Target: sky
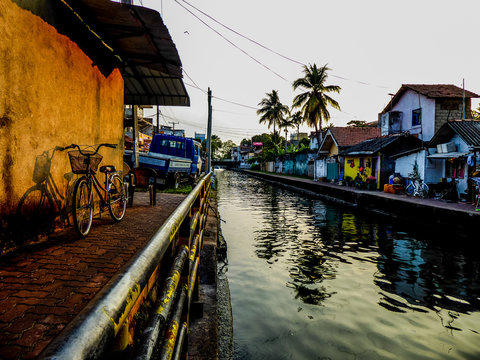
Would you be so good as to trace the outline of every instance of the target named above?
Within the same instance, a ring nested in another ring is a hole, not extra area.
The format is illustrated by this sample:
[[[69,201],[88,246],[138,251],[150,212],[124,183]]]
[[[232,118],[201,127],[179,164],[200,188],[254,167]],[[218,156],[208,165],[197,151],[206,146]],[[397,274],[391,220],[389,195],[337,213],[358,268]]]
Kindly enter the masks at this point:
[[[330,69],[327,84],[341,86],[341,93],[331,95],[340,103],[341,111],[330,109],[332,124],[344,127],[349,120],[375,121],[394,93],[404,84],[453,84],[461,87],[464,79],[466,89],[480,94],[480,49],[477,43],[479,26],[480,0],[339,0],[335,1],[313,0],[245,0],[241,1],[219,0],[134,0],[134,5],[141,5],[159,11],[177,48],[183,65],[184,81],[191,100],[191,107],[160,107],[161,113],[160,124],[175,122],[175,129],[184,128],[187,136],[194,136],[195,132],[206,133],[208,110],[206,90],[212,90],[213,131],[222,141],[231,140],[237,144],[244,138],[270,131],[265,124],[260,124],[255,110],[268,91],[277,90],[282,103],[291,107],[293,97],[301,91],[293,91],[292,82],[303,75],[301,64],[327,65]],[[258,45],[230,31],[226,27],[262,45]],[[299,131],[308,132],[314,130],[302,125]],[[156,109],[146,109],[146,116],[156,113]],[[477,107],[479,101],[473,101],[473,108]]]

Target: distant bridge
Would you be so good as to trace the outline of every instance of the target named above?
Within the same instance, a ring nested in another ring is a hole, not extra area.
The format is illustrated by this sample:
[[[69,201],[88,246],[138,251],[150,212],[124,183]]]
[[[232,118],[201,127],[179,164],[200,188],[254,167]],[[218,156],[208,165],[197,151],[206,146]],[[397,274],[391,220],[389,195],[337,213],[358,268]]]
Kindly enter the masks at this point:
[[[239,161],[229,160],[212,160],[212,163],[213,167],[228,168],[238,168],[240,164],[240,162]]]

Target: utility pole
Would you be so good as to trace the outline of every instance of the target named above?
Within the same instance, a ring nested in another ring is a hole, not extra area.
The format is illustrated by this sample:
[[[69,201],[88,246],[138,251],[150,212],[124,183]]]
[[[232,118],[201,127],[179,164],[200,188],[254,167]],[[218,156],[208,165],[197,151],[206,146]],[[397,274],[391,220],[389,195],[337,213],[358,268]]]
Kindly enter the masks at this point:
[[[212,117],[212,108],[211,103],[212,93],[209,87],[208,90],[208,113],[207,134],[207,153],[208,155],[207,166],[206,170],[207,174],[211,172],[211,162],[212,158],[211,153],[211,147]]]
[[[139,138],[138,117],[138,108],[137,104],[132,106],[133,120],[133,148],[132,161],[135,168],[140,166],[139,165]],[[121,0],[121,3],[133,5],[133,0]]]
[[[137,104],[132,106],[133,124],[133,149],[132,160],[135,168],[139,167],[139,137],[138,116],[138,108]]]
[[[172,125],[172,130],[174,136],[175,127],[175,124],[179,124],[179,122],[170,121],[172,122],[170,122]]]
[[[160,112],[159,105],[157,105],[157,109],[156,118],[157,122],[156,123],[156,129],[155,133],[157,133],[158,135],[159,131],[159,118]]]

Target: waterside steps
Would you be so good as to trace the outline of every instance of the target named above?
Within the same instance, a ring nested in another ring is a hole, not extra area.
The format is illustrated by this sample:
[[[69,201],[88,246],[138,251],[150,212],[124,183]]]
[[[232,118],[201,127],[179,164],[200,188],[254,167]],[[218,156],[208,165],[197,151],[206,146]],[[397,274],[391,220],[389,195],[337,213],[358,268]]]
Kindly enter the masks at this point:
[[[211,174],[207,174],[162,225],[143,249],[122,268],[74,319],[40,354],[39,359],[98,359],[102,358],[167,359],[176,359],[187,358],[188,328],[194,303],[198,300],[200,252],[202,248],[211,192]]]

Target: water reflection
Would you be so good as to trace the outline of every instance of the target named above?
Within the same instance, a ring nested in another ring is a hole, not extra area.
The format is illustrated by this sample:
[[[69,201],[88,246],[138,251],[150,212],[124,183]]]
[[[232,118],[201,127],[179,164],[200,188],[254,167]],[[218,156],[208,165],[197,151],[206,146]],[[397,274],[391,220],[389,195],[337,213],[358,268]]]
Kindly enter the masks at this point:
[[[421,306],[433,310],[437,307],[461,313],[480,310],[479,261],[478,256],[468,257],[458,249],[454,254],[450,248],[446,251],[425,241],[414,239],[404,232],[396,232],[393,227],[360,218],[354,214],[328,206],[319,200],[307,200],[278,188],[266,186],[259,200],[265,200],[255,205],[263,209],[262,227],[255,232],[255,254],[271,263],[281,257],[288,256],[290,280],[287,285],[296,291],[296,297],[309,304],[319,304],[334,294],[327,292],[325,287],[318,285],[327,279],[334,279],[336,274],[336,262],[349,263],[356,261],[377,263],[378,270],[374,278],[374,283],[379,287],[382,298],[378,304],[391,311],[403,312],[407,310],[424,311]],[[388,293],[400,296],[404,301],[398,301]]]
[[[397,294],[403,298],[407,303],[399,304],[391,300],[388,296],[384,294],[384,302],[378,303],[390,309],[393,303],[397,311],[404,309],[421,306],[435,311],[439,308],[460,313],[467,313],[480,310],[480,271],[479,267],[480,263],[477,255],[470,256],[459,248],[455,249],[443,249],[428,242],[416,240],[403,233],[395,233],[391,230],[382,233],[379,249],[381,256],[378,261],[379,272],[375,278],[375,284],[385,292]]]
[[[241,284],[238,295],[246,294],[246,300],[239,300],[240,304],[250,301],[261,291],[262,298],[253,302],[259,314],[272,310],[277,318],[263,322],[261,333],[256,333],[250,325],[245,325],[246,334],[254,334],[258,338],[279,326],[280,316],[285,317],[286,324],[303,324],[297,316],[275,313],[275,307],[298,309],[300,315],[303,308],[310,309],[304,321],[311,321],[317,317],[323,319],[308,332],[308,324],[300,325],[302,337],[294,337],[296,341],[316,349],[319,332],[330,340],[323,348],[335,347],[331,354],[340,354],[346,349],[351,353],[374,351],[376,355],[370,358],[385,358],[377,353],[378,347],[392,347],[392,351],[402,355],[407,345],[413,351],[408,357],[396,356],[402,358],[419,358],[438,357],[445,349],[454,358],[468,358],[479,353],[473,343],[480,341],[480,257],[478,252],[437,235],[432,239],[422,236],[418,230],[365,214],[354,213],[325,203],[317,199],[311,199],[235,173],[227,173],[222,176],[223,193],[220,189],[220,200],[244,213],[241,228],[251,228],[252,239],[248,240],[254,255],[265,266],[255,268],[260,277],[253,280],[261,284],[256,291],[248,289],[248,276],[254,276],[244,271],[252,261],[245,257],[239,277]],[[272,285],[279,280],[290,293],[290,299],[285,298],[285,293]],[[312,358],[314,351],[303,357],[297,351],[291,352],[290,358]],[[363,339],[354,347],[351,336],[345,339],[344,332]],[[402,339],[396,346],[383,338]],[[456,348],[462,351],[455,356],[448,348]],[[277,334],[279,341],[286,344],[290,341]],[[466,338],[450,338],[455,334],[463,333]],[[429,345],[430,340],[440,344],[438,349]],[[277,348],[278,354],[273,357],[288,358]],[[447,330],[450,337],[446,338],[439,329]],[[233,234],[224,234],[228,242],[232,240]],[[338,334],[330,339],[327,333]],[[346,321],[339,320],[343,316],[347,316]],[[238,252],[228,256],[240,256]],[[271,353],[263,358],[272,358]],[[249,249],[240,247],[245,253]],[[290,332],[284,328],[282,334]],[[325,309],[319,313],[314,310]]]

